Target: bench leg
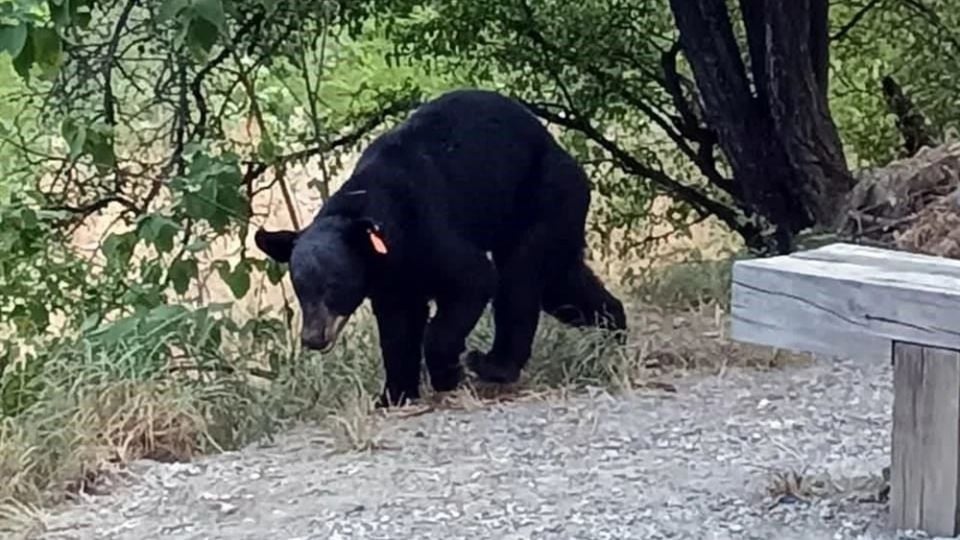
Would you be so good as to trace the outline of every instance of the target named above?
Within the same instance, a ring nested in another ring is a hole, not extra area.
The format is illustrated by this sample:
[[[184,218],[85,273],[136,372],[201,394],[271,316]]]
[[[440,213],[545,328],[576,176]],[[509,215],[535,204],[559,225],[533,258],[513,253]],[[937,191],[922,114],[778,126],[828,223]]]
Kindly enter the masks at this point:
[[[893,344],[894,376],[894,393],[890,508],[893,526],[899,529],[919,530],[935,536],[954,536],[960,533],[960,440],[960,351],[897,342]]]

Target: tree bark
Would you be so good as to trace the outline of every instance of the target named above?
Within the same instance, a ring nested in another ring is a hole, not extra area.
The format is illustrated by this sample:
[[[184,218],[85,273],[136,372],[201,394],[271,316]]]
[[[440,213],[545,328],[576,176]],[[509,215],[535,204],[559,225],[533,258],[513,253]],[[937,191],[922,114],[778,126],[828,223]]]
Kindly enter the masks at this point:
[[[707,121],[716,134],[746,203],[755,211],[776,225],[778,249],[782,252],[792,250],[792,236],[814,224],[832,225],[836,221],[845,193],[853,186],[838,133],[830,115],[827,98],[828,54],[828,0],[793,0],[782,2],[770,0],[739,0],[740,10],[746,29],[752,84],[735,37],[725,0],[671,0],[670,4],[680,33],[680,40],[703,99]]]
[[[773,119],[778,138],[783,145],[792,168],[798,173],[803,203],[817,224],[835,226],[845,195],[853,185],[853,180],[847,168],[841,140],[830,113],[825,87],[828,69],[825,52],[828,35],[824,21],[811,22],[815,13],[824,18],[828,17],[826,5],[814,9],[814,5],[826,4],[826,0],[791,0],[778,3],[780,7],[767,9],[765,13],[766,36],[768,109]]]
[[[829,0],[810,0],[810,41],[810,53],[816,82],[825,100],[828,96],[829,82],[829,45],[830,41],[829,26]]]

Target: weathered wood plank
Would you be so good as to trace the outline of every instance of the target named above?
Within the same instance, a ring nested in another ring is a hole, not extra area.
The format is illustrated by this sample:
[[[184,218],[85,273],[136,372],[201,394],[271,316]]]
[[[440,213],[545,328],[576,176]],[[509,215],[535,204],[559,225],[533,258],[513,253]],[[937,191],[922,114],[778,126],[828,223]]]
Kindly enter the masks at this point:
[[[795,350],[860,358],[889,359],[890,341],[916,342],[944,348],[960,349],[960,261],[846,244],[835,244],[818,249],[787,256],[738,261],[733,268],[731,335],[736,340]]]
[[[794,253],[789,256],[795,258],[828,262],[836,262],[851,263],[867,267],[879,267],[888,272],[894,271],[921,272],[925,275],[939,276],[960,279],[960,265],[957,260],[947,258],[845,243],[836,243],[812,250]]]
[[[952,537],[958,533],[960,502],[960,351],[929,348],[913,344],[895,343],[893,451],[891,473],[891,523],[895,528],[922,530],[931,535]]]
[[[922,408],[912,384],[922,384],[923,373],[922,348],[918,346],[897,344],[894,365],[894,392],[892,446],[892,460],[890,472],[890,506],[891,526],[900,529],[915,529],[921,522],[920,505],[916,502],[921,500],[922,486],[922,464],[918,465],[922,456],[920,434],[913,433],[913,428],[921,426]]]

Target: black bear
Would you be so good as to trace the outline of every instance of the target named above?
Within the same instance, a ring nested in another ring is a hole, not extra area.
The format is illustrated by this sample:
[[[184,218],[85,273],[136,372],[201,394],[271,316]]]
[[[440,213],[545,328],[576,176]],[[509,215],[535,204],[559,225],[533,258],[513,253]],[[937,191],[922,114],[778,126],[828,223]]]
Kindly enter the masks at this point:
[[[432,387],[439,392],[456,389],[463,375],[460,360],[468,336],[492,297],[496,337],[489,353],[471,352],[466,362],[481,381],[505,383],[516,381],[529,356],[541,309],[568,324],[601,326],[620,332],[627,326],[623,307],[584,263],[585,225],[591,192],[585,172],[530,111],[517,101],[491,91],[467,89],[450,92],[420,106],[407,120],[374,140],[362,154],[352,174],[303,231],[256,231],[256,246],[279,263],[289,263],[291,278],[303,313],[302,344],[318,351],[332,347],[345,321],[369,297],[377,323],[387,380],[380,406],[419,398],[421,361],[424,357]],[[436,315],[428,322],[428,301],[436,301]]]

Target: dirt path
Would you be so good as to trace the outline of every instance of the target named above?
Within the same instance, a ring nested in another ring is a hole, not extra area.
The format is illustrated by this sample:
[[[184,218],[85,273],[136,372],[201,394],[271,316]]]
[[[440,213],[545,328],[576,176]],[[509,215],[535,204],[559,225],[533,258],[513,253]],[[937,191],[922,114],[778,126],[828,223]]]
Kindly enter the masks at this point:
[[[680,381],[677,394],[641,393],[613,398],[603,394],[547,402],[506,404],[473,411],[442,411],[412,418],[391,420],[381,438],[392,448],[365,453],[330,454],[330,441],[321,431],[306,427],[281,437],[271,445],[210,457],[192,464],[137,464],[135,482],[48,517],[44,539],[265,539],[548,538],[552,539],[709,538],[895,538],[886,528],[886,505],[859,501],[877,488],[880,469],[888,464],[891,372],[886,362],[821,361],[811,366],[771,372],[743,371]],[[808,501],[787,497],[777,505],[766,492],[775,474],[805,469],[809,478],[826,479],[826,494]]]

